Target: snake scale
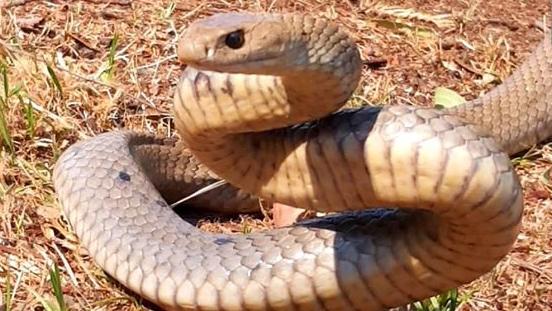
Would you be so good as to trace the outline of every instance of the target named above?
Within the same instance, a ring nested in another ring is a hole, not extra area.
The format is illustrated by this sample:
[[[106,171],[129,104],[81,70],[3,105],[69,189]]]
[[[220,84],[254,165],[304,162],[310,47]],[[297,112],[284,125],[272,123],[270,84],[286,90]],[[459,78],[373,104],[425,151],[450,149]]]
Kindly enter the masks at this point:
[[[347,33],[326,19],[297,14],[224,13],[196,21],[183,32],[178,45],[179,60],[186,65],[174,95],[175,125],[182,140],[176,142],[128,131],[114,131],[75,143],[62,154],[54,168],[54,186],[67,219],[97,264],[126,287],[167,310],[383,310],[427,298],[471,281],[492,269],[508,253],[518,234],[523,208],[522,189],[508,156],[552,136],[552,39],[548,36],[510,77],[482,97],[454,108],[441,110],[400,105],[339,110],[355,90],[360,77],[361,61],[357,47]],[[231,212],[256,209],[255,196],[309,209],[339,213],[264,232],[232,235],[205,233],[175,214],[168,203],[193,191],[222,177],[231,184],[198,197],[195,202],[203,207]]]

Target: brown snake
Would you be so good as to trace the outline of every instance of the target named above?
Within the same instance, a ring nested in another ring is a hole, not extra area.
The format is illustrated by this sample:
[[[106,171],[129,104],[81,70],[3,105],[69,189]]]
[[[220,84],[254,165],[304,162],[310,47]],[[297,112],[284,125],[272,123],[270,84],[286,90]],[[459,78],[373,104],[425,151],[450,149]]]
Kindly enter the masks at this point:
[[[177,129],[186,146],[141,134],[125,131],[110,132],[74,144],[60,158],[54,170],[54,184],[65,213],[81,241],[99,265],[122,284],[156,304],[170,310],[382,310],[429,297],[471,281],[492,269],[510,250],[519,230],[523,207],[522,188],[507,156],[552,136],[552,39],[548,36],[509,79],[479,99],[447,111],[399,105],[338,111],[354,91],[360,76],[360,54],[350,37],[328,20],[301,15],[227,14],[218,15],[192,23],[180,38],[178,57],[187,66],[176,90],[174,110]],[[219,188],[196,199],[196,203],[209,209],[224,207],[229,211],[253,209],[255,199],[245,193],[304,208],[341,213],[274,230],[240,235],[209,234],[176,216],[167,203],[215,180],[220,176],[233,186]],[[212,172],[202,168],[192,154]]]

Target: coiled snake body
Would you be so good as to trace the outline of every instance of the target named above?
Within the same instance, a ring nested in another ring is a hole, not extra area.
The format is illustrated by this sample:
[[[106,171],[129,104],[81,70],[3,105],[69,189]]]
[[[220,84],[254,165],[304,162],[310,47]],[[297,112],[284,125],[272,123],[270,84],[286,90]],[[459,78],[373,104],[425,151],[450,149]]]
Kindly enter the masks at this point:
[[[111,132],[74,144],[61,156],[54,170],[54,184],[64,211],[80,239],[97,263],[118,281],[152,302],[171,310],[378,310],[399,306],[440,293],[471,281],[490,270],[510,249],[517,236],[523,207],[521,186],[507,156],[552,136],[552,41],[548,36],[508,80],[478,100],[447,110],[394,106],[337,111],[353,92],[360,77],[360,56],[352,40],[340,29],[324,19],[294,14],[272,15],[233,13],[214,16],[194,23],[183,34],[178,48],[179,59],[187,65],[176,90],[174,110],[177,129],[186,147],[146,135],[125,131]],[[343,213],[265,232],[239,235],[207,234],[175,215],[167,203],[217,179],[219,175],[233,185],[204,194],[196,202],[208,208],[236,211],[255,208],[252,194],[298,207]]]

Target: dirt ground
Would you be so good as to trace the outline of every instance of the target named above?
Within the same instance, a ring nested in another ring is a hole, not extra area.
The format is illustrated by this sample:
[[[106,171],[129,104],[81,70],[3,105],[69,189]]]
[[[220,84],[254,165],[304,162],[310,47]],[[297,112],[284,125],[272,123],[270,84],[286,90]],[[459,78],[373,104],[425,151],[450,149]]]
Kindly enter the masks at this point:
[[[180,68],[174,56],[177,36],[193,20],[213,13],[240,10],[263,11],[306,11],[331,18],[350,31],[357,41],[365,63],[362,82],[355,95],[354,103],[366,105],[404,103],[431,107],[435,88],[448,87],[468,99],[477,97],[507,77],[543,37],[546,26],[550,26],[551,4],[547,1],[497,0],[438,0],[326,1],[322,0],[272,1],[180,1],[126,0],[50,1],[0,0],[0,61],[7,74],[0,81],[7,82],[11,94],[3,110],[11,143],[5,144],[0,153],[0,277],[1,301],[11,300],[11,310],[44,310],[44,303],[55,300],[49,277],[49,267],[53,261],[60,267],[63,294],[68,307],[73,310],[146,310],[151,307],[113,281],[91,260],[61,215],[51,183],[51,169],[60,153],[79,139],[121,127],[165,135],[174,133],[170,109],[174,87]],[[513,159],[525,190],[526,205],[522,232],[511,253],[490,273],[459,290],[465,301],[460,310],[552,310],[552,143],[537,146],[520,157]],[[272,226],[270,216],[263,219],[246,216],[227,222],[208,220],[199,223],[204,230],[238,232],[248,228],[259,230]]]

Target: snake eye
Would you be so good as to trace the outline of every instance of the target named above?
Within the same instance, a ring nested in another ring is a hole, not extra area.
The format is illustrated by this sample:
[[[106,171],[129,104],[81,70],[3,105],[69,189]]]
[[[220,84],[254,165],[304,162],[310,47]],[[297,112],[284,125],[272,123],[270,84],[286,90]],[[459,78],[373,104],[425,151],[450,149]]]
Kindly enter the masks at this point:
[[[225,42],[225,44],[229,47],[233,49],[238,49],[242,47],[245,41],[244,37],[244,33],[243,30],[237,30],[226,35]]]

